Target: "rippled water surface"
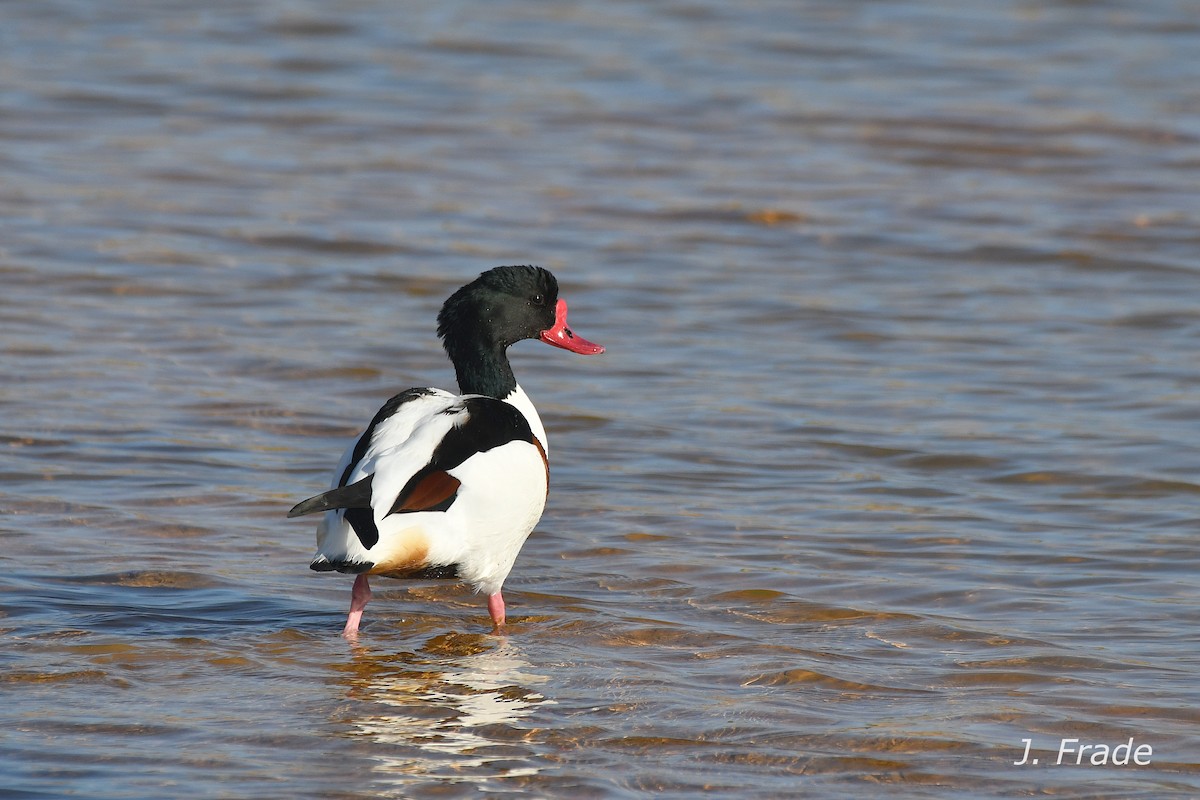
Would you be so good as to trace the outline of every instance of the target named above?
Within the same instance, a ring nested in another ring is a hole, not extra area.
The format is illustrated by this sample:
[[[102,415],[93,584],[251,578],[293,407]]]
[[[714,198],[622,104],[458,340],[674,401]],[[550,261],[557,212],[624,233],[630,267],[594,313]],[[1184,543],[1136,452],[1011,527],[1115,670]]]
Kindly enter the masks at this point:
[[[1192,2],[778,2],[150,3],[47,0],[0,4],[0,478],[0,796],[22,798],[698,797],[1193,797],[1200,793],[1198,469],[1200,294],[1200,19]],[[390,394],[413,385],[454,386],[433,329],[441,299],[482,270],[504,263],[538,263],[558,273],[576,330],[610,349],[593,360],[523,342],[512,356],[554,440],[551,503],[507,584],[511,633],[492,637],[481,601],[454,584],[380,582],[357,643],[338,636],[351,581],[308,571],[314,523],[284,513],[323,487],[344,445]],[[1062,740],[1111,745],[1150,746],[1148,765],[1056,764]]]

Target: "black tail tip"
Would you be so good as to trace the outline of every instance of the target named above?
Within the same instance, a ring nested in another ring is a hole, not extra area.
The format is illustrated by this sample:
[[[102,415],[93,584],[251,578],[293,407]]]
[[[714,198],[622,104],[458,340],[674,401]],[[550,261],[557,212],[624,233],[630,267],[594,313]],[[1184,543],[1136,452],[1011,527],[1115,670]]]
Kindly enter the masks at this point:
[[[318,556],[309,565],[311,570],[321,572],[337,572],[347,574],[360,574],[368,571],[374,566],[374,562],[358,561],[351,561],[342,559],[330,561],[324,556]]]
[[[305,500],[297,504],[290,509],[287,514],[287,518],[293,518],[316,512],[314,511],[324,510],[322,506],[319,502],[320,496]]]

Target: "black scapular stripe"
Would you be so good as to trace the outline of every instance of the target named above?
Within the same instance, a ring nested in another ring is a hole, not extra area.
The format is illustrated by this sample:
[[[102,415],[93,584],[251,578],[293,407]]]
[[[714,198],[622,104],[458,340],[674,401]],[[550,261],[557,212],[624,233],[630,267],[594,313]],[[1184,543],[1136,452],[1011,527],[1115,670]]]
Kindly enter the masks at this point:
[[[486,396],[466,397],[444,413],[458,413],[465,408],[467,416],[464,422],[450,429],[435,449],[428,464],[414,474],[393,503],[388,513],[410,513],[410,509],[403,508],[411,493],[431,473],[437,471],[449,472],[476,454],[485,452],[513,441],[534,442],[534,436],[527,420],[516,408],[505,402]],[[429,510],[447,510],[457,497],[457,493],[437,507]]]

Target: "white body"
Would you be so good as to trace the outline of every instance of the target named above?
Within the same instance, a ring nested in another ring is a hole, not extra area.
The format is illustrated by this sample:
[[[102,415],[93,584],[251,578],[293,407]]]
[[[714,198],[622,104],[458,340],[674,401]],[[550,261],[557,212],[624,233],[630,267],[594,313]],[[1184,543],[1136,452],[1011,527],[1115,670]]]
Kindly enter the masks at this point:
[[[449,508],[444,511],[422,511],[388,514],[395,500],[413,475],[427,465],[445,434],[467,418],[459,396],[437,389],[408,401],[377,426],[365,451],[344,482],[347,486],[373,474],[371,507],[380,538],[371,548],[365,548],[341,509],[326,512],[317,532],[317,552],[313,562],[371,562],[370,574],[398,574],[431,567],[456,565],[459,578],[487,595],[499,592],[523,544],[543,513],[548,487],[545,430],[531,402],[519,386],[504,400],[521,412],[539,444],[516,440],[473,455],[447,472],[461,483]],[[341,460],[332,482],[336,488],[356,449],[352,443]]]

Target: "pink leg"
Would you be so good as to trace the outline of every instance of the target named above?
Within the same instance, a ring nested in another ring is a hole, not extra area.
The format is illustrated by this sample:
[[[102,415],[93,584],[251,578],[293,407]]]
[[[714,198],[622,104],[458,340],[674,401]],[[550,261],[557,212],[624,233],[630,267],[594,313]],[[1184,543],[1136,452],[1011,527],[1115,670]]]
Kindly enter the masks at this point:
[[[371,596],[371,592],[368,581],[367,573],[361,573],[357,577],[353,586],[350,611],[342,635],[351,639],[357,635],[362,614]]]
[[[505,622],[505,604],[501,592],[498,591],[488,597],[488,610],[496,628],[504,627]]]

